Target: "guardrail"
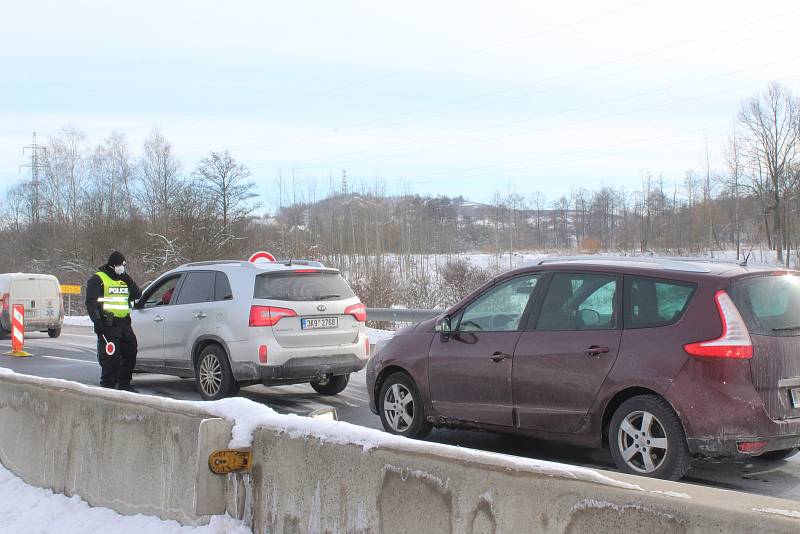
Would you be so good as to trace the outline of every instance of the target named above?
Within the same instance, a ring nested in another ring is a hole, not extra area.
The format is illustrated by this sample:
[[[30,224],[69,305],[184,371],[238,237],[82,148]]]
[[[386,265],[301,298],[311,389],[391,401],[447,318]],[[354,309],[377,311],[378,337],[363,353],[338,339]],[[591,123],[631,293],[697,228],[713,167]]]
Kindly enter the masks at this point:
[[[446,310],[414,309],[376,308],[367,308],[367,320],[372,321],[402,322],[415,323],[427,320],[436,317]]]

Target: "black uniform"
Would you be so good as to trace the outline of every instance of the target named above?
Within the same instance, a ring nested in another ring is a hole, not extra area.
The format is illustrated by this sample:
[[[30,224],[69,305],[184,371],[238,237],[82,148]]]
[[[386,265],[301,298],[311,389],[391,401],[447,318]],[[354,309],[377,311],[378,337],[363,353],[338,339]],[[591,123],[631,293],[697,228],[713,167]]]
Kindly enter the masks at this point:
[[[131,317],[117,318],[109,314],[103,314],[102,307],[97,299],[103,297],[104,293],[103,283],[100,277],[96,273],[87,282],[86,298],[85,302],[88,314],[94,325],[94,330],[98,338],[97,350],[98,360],[101,366],[101,386],[109,388],[129,389],[137,354],[137,340],[131,325]],[[129,289],[129,303],[141,297],[141,290],[126,272],[118,276],[111,265],[121,265],[125,260],[121,253],[115,252],[109,259],[109,263],[99,268],[112,279],[124,281]],[[116,349],[113,355],[106,354],[106,341],[103,336],[110,342],[115,343]]]

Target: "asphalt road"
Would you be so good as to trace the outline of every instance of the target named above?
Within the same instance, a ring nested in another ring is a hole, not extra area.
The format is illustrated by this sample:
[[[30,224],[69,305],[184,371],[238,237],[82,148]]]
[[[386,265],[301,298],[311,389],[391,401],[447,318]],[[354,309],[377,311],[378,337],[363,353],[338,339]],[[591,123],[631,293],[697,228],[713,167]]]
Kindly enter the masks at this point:
[[[51,339],[43,333],[28,333],[25,348],[35,356],[27,358],[18,358],[1,355],[10,349],[10,340],[0,341],[0,365],[20,373],[70,380],[98,386],[100,369],[95,352],[95,338],[90,328],[65,326],[59,339]],[[786,498],[800,501],[800,454],[786,461],[770,463],[755,458],[735,461],[705,460],[696,461],[683,482]],[[347,389],[336,397],[321,397],[308,385],[281,386],[277,387],[253,386],[241,390],[241,396],[266,405],[282,413],[306,414],[316,409],[331,406],[336,408],[340,420],[367,427],[381,429],[380,419],[369,411],[364,372],[353,374]],[[482,432],[447,430],[434,430],[426,440],[447,444],[614,471],[614,465],[608,452],[525,438]],[[186,400],[202,400],[195,389],[193,380],[153,374],[136,374],[132,383],[142,393]]]

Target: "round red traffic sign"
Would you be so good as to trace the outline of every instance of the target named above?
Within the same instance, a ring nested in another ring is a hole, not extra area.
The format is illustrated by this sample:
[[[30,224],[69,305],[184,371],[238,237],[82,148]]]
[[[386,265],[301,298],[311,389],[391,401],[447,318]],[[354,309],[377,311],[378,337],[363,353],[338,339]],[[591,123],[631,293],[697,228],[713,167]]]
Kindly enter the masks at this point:
[[[107,355],[112,356],[115,352],[116,348],[114,343],[112,342],[107,342],[105,348]]]
[[[275,262],[276,258],[268,252],[260,251],[255,253],[250,257],[248,261],[252,263],[255,263],[259,261]]]

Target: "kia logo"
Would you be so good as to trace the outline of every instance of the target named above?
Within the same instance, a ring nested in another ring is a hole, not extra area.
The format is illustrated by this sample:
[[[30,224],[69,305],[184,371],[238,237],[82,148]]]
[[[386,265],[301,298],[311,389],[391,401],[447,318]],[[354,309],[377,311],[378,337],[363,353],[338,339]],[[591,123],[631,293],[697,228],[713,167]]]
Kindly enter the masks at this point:
[[[322,312],[326,311],[327,307],[325,305],[321,304],[317,306],[317,310],[321,312]]]

